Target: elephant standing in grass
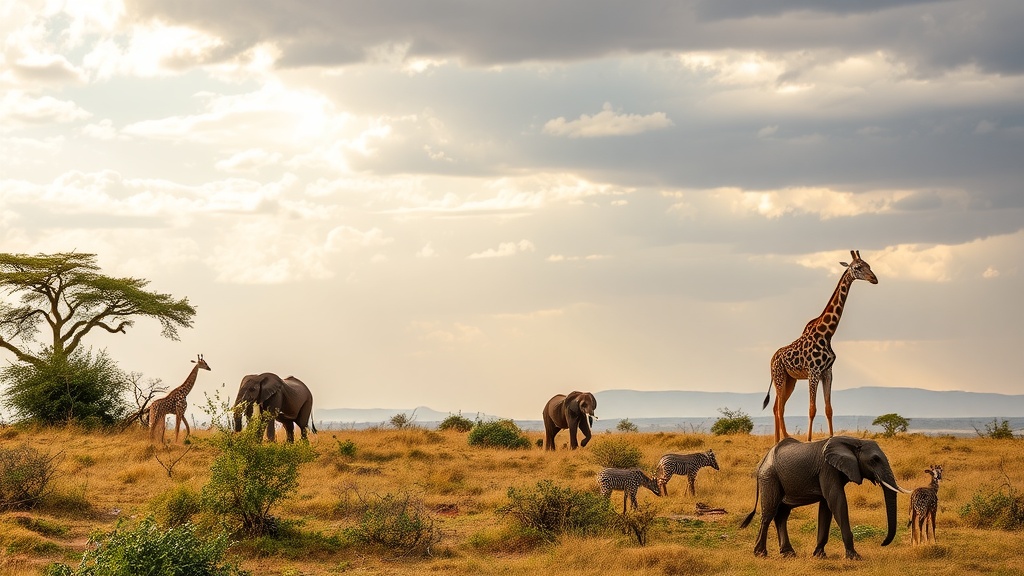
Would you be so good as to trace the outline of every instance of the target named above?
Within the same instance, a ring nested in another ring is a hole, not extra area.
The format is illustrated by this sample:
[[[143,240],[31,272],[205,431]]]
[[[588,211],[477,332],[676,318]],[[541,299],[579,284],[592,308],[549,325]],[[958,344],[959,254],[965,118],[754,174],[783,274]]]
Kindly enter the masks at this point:
[[[247,419],[252,419],[254,405],[258,406],[261,412],[268,412],[272,418],[267,425],[266,435],[269,440],[275,441],[275,420],[282,423],[286,431],[288,442],[294,442],[294,425],[299,425],[302,440],[307,440],[307,426],[311,426],[314,434],[317,430],[311,420],[313,397],[307,386],[297,378],[290,376],[284,379],[272,373],[264,373],[256,375],[248,375],[243,377],[233,408],[235,432],[241,431],[243,411]]]
[[[875,442],[843,436],[836,436],[826,440],[804,443],[792,438],[784,439],[769,450],[759,465],[757,472],[757,493],[754,510],[744,519],[739,527],[744,528],[750,523],[756,511],[757,499],[760,495],[762,517],[754,549],[755,556],[766,556],[768,528],[773,521],[779,537],[780,553],[784,556],[795,556],[788,534],[787,521],[793,508],[818,503],[817,540],[814,556],[824,558],[831,520],[834,518],[841,531],[847,559],[861,559],[855,550],[844,486],[850,481],[860,484],[865,479],[882,486],[887,519],[887,534],[881,546],[886,546],[893,540],[896,530],[896,492],[910,493],[898,486],[886,456]]]
[[[574,391],[567,395],[560,394],[553,397],[547,402],[542,414],[545,430],[545,449],[550,450],[555,450],[554,438],[560,430],[568,429],[570,437],[570,446],[574,451],[579,446],[585,447],[591,439],[591,426],[597,404],[596,398],[589,392]],[[577,442],[577,430],[582,431],[584,437],[581,443]]]

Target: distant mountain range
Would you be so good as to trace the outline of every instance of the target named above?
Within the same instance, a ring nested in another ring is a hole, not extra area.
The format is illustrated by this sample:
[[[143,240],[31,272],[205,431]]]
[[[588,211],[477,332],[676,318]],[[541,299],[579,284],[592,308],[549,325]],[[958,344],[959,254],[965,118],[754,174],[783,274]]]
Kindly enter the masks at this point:
[[[1013,395],[956,391],[933,391],[915,388],[862,387],[832,391],[834,415],[870,420],[879,415],[895,413],[907,418],[935,419],[1024,417],[1024,395]],[[756,418],[770,417],[775,394],[773,389],[768,409],[761,411],[765,392],[747,393],[691,391],[658,391],[609,390],[597,392],[599,422],[606,424],[627,418],[633,421],[652,419],[714,419],[720,416],[719,409],[738,410]],[[348,408],[316,409],[314,416],[317,421],[356,424],[387,424],[392,416],[401,413],[409,415],[418,423],[440,422],[453,413],[422,407],[413,408],[352,409]],[[787,423],[792,420],[806,424],[808,397],[806,383],[799,385],[786,406]],[[824,404],[819,391],[817,404],[818,414],[815,424],[824,423]],[[506,416],[462,412],[470,420],[479,417],[485,420]],[[538,401],[538,417],[544,400]]]

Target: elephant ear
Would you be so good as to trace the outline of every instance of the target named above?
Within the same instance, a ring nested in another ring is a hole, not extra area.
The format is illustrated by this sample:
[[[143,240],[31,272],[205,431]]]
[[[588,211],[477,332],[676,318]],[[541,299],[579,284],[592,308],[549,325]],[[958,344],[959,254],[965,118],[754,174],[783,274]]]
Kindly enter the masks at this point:
[[[270,398],[281,391],[284,385],[283,381],[280,378],[273,374],[263,374],[262,377],[258,402],[262,406],[264,406]]]
[[[859,485],[863,481],[856,452],[859,447],[833,437],[826,441],[823,450],[825,461],[846,476],[851,481]]]

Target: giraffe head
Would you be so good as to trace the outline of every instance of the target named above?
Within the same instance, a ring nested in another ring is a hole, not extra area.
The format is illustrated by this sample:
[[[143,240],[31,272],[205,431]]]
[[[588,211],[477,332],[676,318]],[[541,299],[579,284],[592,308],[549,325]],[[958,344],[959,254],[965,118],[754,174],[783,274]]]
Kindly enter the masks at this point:
[[[868,281],[872,284],[878,284],[877,278],[871,269],[869,264],[860,258],[859,251],[851,249],[852,263],[840,262],[851,274],[854,280],[860,279]]]
[[[925,470],[925,473],[929,474],[937,484],[942,478],[942,465],[933,465]]]
[[[197,355],[197,360],[194,360],[191,362],[196,363],[198,368],[210,371],[211,369],[204,359],[201,353]]]

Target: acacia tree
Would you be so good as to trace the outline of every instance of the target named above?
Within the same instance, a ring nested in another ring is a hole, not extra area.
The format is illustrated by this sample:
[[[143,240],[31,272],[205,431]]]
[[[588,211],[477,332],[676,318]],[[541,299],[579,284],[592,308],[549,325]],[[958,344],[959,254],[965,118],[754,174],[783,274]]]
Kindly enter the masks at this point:
[[[146,290],[149,281],[137,278],[117,278],[102,274],[96,262],[96,254],[70,253],[33,255],[0,253],[0,347],[12,353],[21,364],[10,366],[5,375],[24,379],[27,370],[42,377],[36,383],[58,386],[52,374],[60,376],[82,359],[89,365],[91,356],[80,348],[85,337],[95,330],[124,334],[139,316],[156,320],[162,325],[162,335],[173,340],[178,340],[178,329],[191,327],[195,311],[186,298],[176,299],[169,295]],[[81,385],[81,379],[69,378],[62,384],[69,389]],[[109,362],[100,373],[110,375]],[[41,332],[47,336],[43,342],[36,341]],[[32,390],[38,396],[39,390]]]

